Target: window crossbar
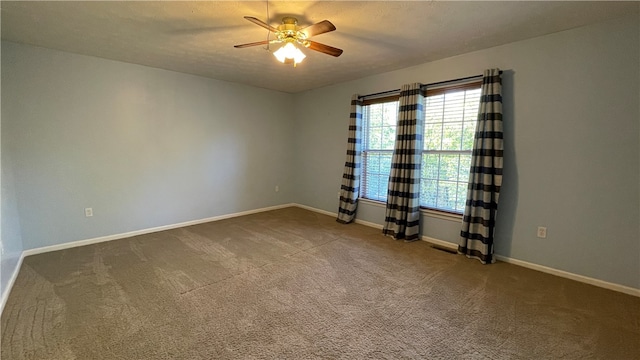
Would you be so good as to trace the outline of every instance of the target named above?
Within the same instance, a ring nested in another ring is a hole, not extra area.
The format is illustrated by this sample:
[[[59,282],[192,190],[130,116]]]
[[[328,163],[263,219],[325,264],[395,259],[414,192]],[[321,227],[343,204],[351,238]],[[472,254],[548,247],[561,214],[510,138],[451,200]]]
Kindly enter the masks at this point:
[[[454,155],[465,154],[472,154],[472,150],[423,150],[422,153],[425,154],[450,154]]]
[[[362,152],[363,154],[370,153],[392,153],[393,151],[394,150],[382,149],[379,150],[375,149],[369,149],[367,150],[363,150]]]

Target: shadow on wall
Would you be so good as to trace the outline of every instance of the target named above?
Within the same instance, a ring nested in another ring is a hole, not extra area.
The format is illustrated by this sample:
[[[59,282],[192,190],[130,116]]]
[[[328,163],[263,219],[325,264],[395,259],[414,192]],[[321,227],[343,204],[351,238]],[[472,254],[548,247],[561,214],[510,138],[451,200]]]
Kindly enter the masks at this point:
[[[518,202],[518,175],[515,148],[515,128],[516,124],[514,116],[514,84],[513,80],[514,74],[514,70],[503,70],[502,78],[503,92],[503,108],[504,158],[503,183],[500,195],[496,222],[495,237],[495,245],[494,252],[499,255],[510,256]]]

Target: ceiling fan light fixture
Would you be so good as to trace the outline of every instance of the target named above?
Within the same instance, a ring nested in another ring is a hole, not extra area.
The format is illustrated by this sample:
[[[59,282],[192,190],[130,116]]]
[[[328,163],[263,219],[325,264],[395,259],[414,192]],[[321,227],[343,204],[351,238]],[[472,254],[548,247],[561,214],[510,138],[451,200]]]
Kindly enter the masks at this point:
[[[272,54],[281,62],[285,63],[286,59],[293,59],[294,63],[294,67],[298,63],[302,62],[306,56],[306,55],[291,42],[287,42],[286,44]]]

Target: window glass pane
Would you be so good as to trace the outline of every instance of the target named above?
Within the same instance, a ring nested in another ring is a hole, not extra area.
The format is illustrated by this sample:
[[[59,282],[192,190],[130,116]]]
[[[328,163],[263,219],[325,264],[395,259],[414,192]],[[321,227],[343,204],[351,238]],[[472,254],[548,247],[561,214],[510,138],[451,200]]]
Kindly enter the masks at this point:
[[[443,121],[446,122],[456,122],[463,121],[464,115],[464,107],[465,91],[457,91],[455,92],[450,92],[445,94],[444,118]]]
[[[420,200],[421,206],[436,208],[437,206],[436,202],[437,192],[437,180],[422,180],[421,185]]]
[[[423,154],[422,160],[423,158],[421,173],[422,171],[422,178],[427,179],[437,179],[438,177],[439,162],[440,154]]]
[[[457,194],[457,182],[438,181],[437,207],[442,209],[449,210],[455,210]]]
[[[455,155],[443,154],[440,158],[439,175],[439,179],[442,180],[457,181],[458,173],[459,155]]]
[[[467,154],[461,154],[460,157],[460,164],[458,174],[458,181],[465,183],[465,184],[468,183],[469,175],[471,160],[471,154],[469,153]]]
[[[388,185],[389,175],[380,175],[378,176],[379,186],[379,199],[382,200],[386,200],[388,189]]]
[[[424,150],[441,150],[442,134],[442,126],[441,122],[436,124],[426,124],[424,128]]]
[[[456,210],[460,212],[463,212],[465,207],[467,192],[468,185],[469,184],[460,182],[459,184],[458,182],[458,190],[456,206]]]
[[[458,122],[456,123],[448,123],[443,125],[442,146],[442,150],[461,150],[462,132],[462,122]]]
[[[369,130],[366,145],[367,143],[367,149],[381,149],[382,129],[381,127],[371,127]]]
[[[462,150],[472,150],[473,146],[476,123],[477,122],[465,122],[462,131]]]
[[[444,94],[439,95],[427,97],[425,103],[425,123],[438,122],[442,122],[442,116],[444,108]]]
[[[367,160],[365,164],[367,170],[369,171],[378,172],[380,167],[380,155],[375,153],[367,153]]]
[[[382,149],[388,150],[392,150],[394,149],[395,137],[396,130],[395,126],[391,127],[392,126],[386,126],[382,128],[381,129],[381,134],[382,141],[380,147]]]
[[[473,105],[469,105],[468,103],[465,104],[464,117],[464,121],[467,122],[476,122],[478,117],[478,104]]]
[[[392,152],[386,151],[373,151],[369,150],[364,152],[363,153],[363,165],[364,169],[362,181],[361,192],[362,197],[369,199],[384,201],[386,197],[388,182],[392,158]]]
[[[481,89],[477,89],[473,90],[467,90],[465,96],[465,121],[477,121],[478,112],[479,108],[479,101],[481,93]]]
[[[378,200],[379,187],[378,178],[376,177],[376,173],[365,173],[365,176],[367,180],[366,183],[366,198],[374,199]]]
[[[383,108],[383,125],[387,126],[391,126],[395,128],[397,122],[398,108],[398,103],[396,102],[392,102],[390,103],[385,103],[381,105],[385,106]]]
[[[377,127],[382,126],[382,104],[373,104],[375,105],[370,105],[366,107],[368,109],[367,112],[369,126],[373,127]]]
[[[380,157],[380,173],[384,174],[389,175],[390,173],[392,158],[392,153],[382,153]]]

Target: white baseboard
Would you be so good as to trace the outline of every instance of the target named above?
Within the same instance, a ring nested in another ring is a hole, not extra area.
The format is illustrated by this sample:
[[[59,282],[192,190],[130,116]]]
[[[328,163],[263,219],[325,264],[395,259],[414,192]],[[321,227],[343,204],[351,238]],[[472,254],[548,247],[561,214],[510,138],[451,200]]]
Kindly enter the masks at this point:
[[[541,265],[496,254],[495,258],[500,261],[542,272],[561,277],[592,285],[638,297],[640,297],[640,289],[630,287],[597,279],[552,268]],[[450,249],[457,251],[457,244],[426,236],[422,236],[421,240]],[[308,210],[331,216],[337,216],[337,213],[327,211],[300,204],[292,204],[295,206]],[[379,229],[383,229],[383,225],[357,219],[356,218],[355,223]]]
[[[123,233],[70,242],[48,246],[25,250],[22,255],[26,256],[49,252],[87,245],[120,239],[146,234],[167,230],[199,224],[209,222],[222,220],[242,216],[294,206],[296,204],[287,204],[279,205],[223,215],[207,218],[179,223],[144,229]]]
[[[5,305],[7,301],[12,288],[16,280],[20,270],[22,263],[24,259],[25,255],[24,251],[21,253],[15,268],[14,269],[10,279],[1,295],[0,304],[0,314],[2,314]]]
[[[364,225],[370,227],[382,230],[384,226],[380,224],[375,223],[362,220],[358,219],[355,219],[355,223]]]
[[[456,251],[458,247],[457,244],[430,237],[424,236],[422,236],[421,239],[422,240],[439,246]]]
[[[231,218],[295,206],[297,204],[285,204],[228,214],[202,219],[173,224],[157,227],[144,229],[123,233],[70,242],[48,246],[24,250],[21,254],[17,265],[4,291],[1,295],[0,304],[0,315],[4,307],[6,302],[20,270],[23,260],[27,256],[82,246],[103,242],[131,237],[146,234],[172,229]]]
[[[295,203],[285,204],[218,216],[209,218],[168,225],[118,234],[77,241],[31,249],[23,251],[16,269],[2,296],[0,309],[0,313],[4,306],[14,282],[18,274],[20,267],[25,256],[60,250],[75,247],[119,239],[166,230],[236,217],[262,212],[280,209],[293,206],[329,216],[337,217],[337,213],[319,209],[304,205]],[[495,256],[497,260],[515,265],[524,267],[577,281],[639,297],[640,297],[640,289],[630,287],[564,271],[496,254]],[[457,250],[457,244],[425,236],[421,236],[422,240],[448,248]],[[382,229],[382,225],[371,222],[355,219],[356,223],[378,229]]]
[[[328,211],[300,204],[294,203],[293,206],[318,213],[334,217],[338,217],[338,214],[333,212]],[[355,219],[355,223],[361,224],[370,227],[381,229],[383,228],[383,225],[358,219]]]
[[[516,259],[501,255],[495,254],[496,260],[542,272],[561,277],[592,285],[616,291],[635,296],[640,297],[640,289],[630,287],[580,275],[557,269],[521,260]],[[433,238],[422,236],[422,240],[450,249],[457,251],[457,244]]]
[[[508,257],[496,254],[495,256],[496,260],[512,264],[539,271],[553,275],[600,287],[638,297],[640,297],[640,289],[638,289],[585,276],[553,268]]]
[[[311,211],[329,216],[332,216],[337,217],[337,213],[334,213],[329,211],[323,210],[300,204],[296,203],[293,203],[292,206],[298,207],[303,209]]]

